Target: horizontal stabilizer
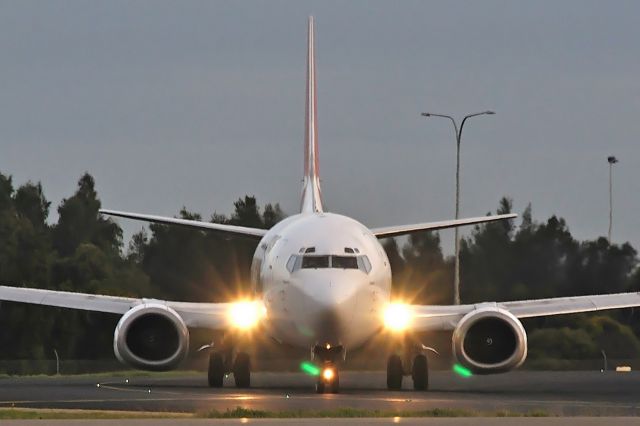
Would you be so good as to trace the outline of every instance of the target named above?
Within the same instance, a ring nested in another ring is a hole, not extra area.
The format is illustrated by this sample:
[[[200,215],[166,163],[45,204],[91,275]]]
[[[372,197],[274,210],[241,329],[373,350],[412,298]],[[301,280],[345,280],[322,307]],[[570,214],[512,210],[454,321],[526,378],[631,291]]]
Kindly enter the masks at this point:
[[[438,230],[443,229],[476,224],[485,223],[516,218],[518,214],[501,214],[503,215],[486,216],[470,218],[450,220],[444,221],[423,223],[407,225],[402,225],[371,229],[372,232],[376,237],[381,238],[393,237],[417,232]]]
[[[262,238],[268,231],[263,229],[206,222],[159,216],[126,212],[100,209],[100,213],[107,215],[162,224],[183,226],[203,230],[212,231],[216,231],[242,237],[257,239]]]

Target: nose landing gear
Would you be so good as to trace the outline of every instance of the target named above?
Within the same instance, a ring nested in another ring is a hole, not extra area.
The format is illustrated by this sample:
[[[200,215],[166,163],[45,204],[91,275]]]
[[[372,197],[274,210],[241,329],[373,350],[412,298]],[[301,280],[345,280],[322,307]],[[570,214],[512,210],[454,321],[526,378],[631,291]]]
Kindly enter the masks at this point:
[[[332,346],[327,344],[326,346],[315,346],[312,350],[313,358],[319,359],[322,363],[322,368],[316,382],[316,392],[320,394],[325,393],[339,393],[339,372],[337,366],[337,362],[344,354],[342,346]]]
[[[338,370],[335,364],[331,362],[326,362],[323,367],[317,381],[316,386],[316,392],[320,394],[323,393],[339,393],[339,375]]]

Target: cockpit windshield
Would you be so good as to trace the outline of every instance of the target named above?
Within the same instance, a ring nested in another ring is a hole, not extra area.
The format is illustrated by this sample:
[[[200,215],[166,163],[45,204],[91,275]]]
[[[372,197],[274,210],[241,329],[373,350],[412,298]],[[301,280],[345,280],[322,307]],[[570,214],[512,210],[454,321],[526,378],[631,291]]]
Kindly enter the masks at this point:
[[[302,263],[301,268],[306,269],[328,268],[330,264],[330,256],[308,255],[304,255],[302,258]]]
[[[358,269],[358,264],[356,256],[331,256],[331,263],[333,268],[346,269]]]
[[[369,273],[371,269],[371,265],[366,255],[325,255],[307,254],[292,255],[289,259],[286,266],[289,272],[294,272],[300,269],[319,269],[323,268],[346,269],[350,269],[361,270],[362,272]]]

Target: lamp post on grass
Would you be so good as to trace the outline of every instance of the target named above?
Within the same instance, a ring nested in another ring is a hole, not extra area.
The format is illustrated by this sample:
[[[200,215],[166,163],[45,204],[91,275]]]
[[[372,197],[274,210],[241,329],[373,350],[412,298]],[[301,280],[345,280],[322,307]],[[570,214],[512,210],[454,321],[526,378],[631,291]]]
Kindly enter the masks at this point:
[[[463,117],[459,129],[456,121],[452,116],[440,114],[424,112],[421,115],[425,117],[437,117],[449,119],[453,125],[456,139],[456,185],[455,208],[455,219],[459,219],[460,193],[460,150],[462,131],[466,120],[473,117],[483,115],[493,115],[496,113],[492,111],[484,111],[478,113],[470,114]],[[459,270],[460,266],[459,261],[459,252],[460,246],[458,226],[454,228],[455,249],[455,260],[454,283],[454,304],[459,305],[460,303],[460,296],[459,289],[460,277]]]

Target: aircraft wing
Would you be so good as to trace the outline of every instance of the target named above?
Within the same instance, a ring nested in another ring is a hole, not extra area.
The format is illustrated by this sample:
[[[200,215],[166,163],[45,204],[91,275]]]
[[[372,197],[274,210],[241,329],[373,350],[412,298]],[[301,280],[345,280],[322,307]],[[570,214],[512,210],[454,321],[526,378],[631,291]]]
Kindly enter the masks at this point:
[[[497,221],[516,218],[518,214],[504,214],[500,215],[486,216],[470,218],[424,223],[376,228],[371,229],[372,233],[379,238],[383,238],[394,237],[407,234],[424,231],[429,231],[449,228]]]
[[[185,322],[188,327],[200,327],[212,329],[226,329],[229,324],[229,310],[232,304],[228,303],[196,303],[167,301],[152,299],[141,299],[60,291],[30,288],[23,288],[4,286],[0,286],[0,301],[9,301],[91,311],[118,314],[123,314],[135,306],[146,303],[162,304],[171,308],[177,312]]]
[[[152,215],[134,213],[118,211],[101,209],[100,213],[107,215],[162,224],[178,225],[203,230],[216,231],[232,235],[256,239],[262,238],[268,231],[263,229],[207,222],[167,217]]]
[[[497,302],[463,305],[432,306],[424,305],[409,305],[412,319],[411,330],[416,331],[447,330],[453,330],[462,317],[473,310],[486,307],[494,307],[506,310],[518,318],[524,318],[587,312],[640,306],[640,291],[631,293],[625,293],[568,297],[505,302]]]

